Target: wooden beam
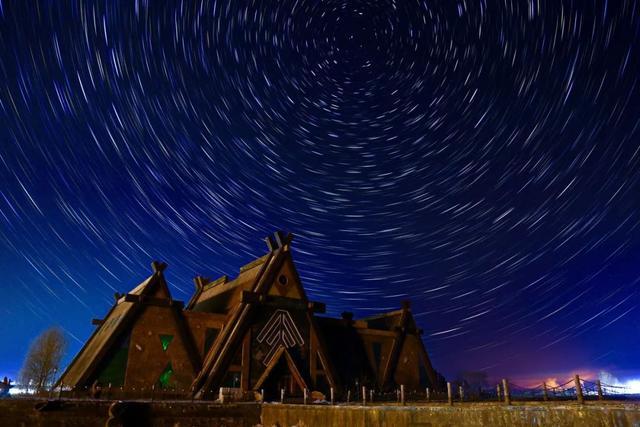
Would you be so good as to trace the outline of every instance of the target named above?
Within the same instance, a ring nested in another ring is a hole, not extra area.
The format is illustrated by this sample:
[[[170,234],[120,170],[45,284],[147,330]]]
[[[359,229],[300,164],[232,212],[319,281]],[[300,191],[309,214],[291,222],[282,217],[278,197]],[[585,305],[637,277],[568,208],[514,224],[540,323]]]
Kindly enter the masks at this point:
[[[359,328],[355,328],[358,334],[367,335],[377,336],[390,337],[395,337],[397,334],[397,332],[389,331],[385,330],[371,329]]]
[[[276,352],[272,358],[271,361],[261,375],[256,383],[253,388],[255,390],[259,390],[268,377],[271,372],[279,361],[283,351],[284,351],[284,347],[280,347]]]
[[[241,377],[241,389],[244,391],[248,391],[250,388],[250,380],[249,376],[250,374],[251,352],[251,329],[249,329],[245,335],[242,346],[242,354]]]
[[[396,330],[391,349],[388,356],[383,372],[382,376],[379,383],[380,387],[384,389],[390,381],[391,375],[394,373],[397,366],[397,362],[404,342],[404,338],[406,334],[406,328],[405,326],[410,312],[408,308],[403,308],[399,324],[395,329]]]
[[[282,357],[285,357],[286,362],[293,378],[301,389],[309,388],[308,387],[303,377],[295,364],[294,360],[284,346],[281,346],[273,356],[271,361],[252,389],[259,390],[269,376],[272,371],[279,362]]]
[[[258,303],[261,301],[261,295],[257,293],[249,291],[242,291],[241,294],[240,298],[240,302],[249,304]]]
[[[308,387],[303,377],[295,364],[295,363],[289,352],[285,348],[284,355],[287,361],[289,368],[292,373],[294,378],[302,390],[307,389]]]
[[[177,307],[181,309],[184,307],[184,303],[181,301],[175,300],[168,298],[159,298],[142,295],[130,294],[126,294],[123,301],[133,303],[140,303],[146,305],[150,305],[162,307]]]

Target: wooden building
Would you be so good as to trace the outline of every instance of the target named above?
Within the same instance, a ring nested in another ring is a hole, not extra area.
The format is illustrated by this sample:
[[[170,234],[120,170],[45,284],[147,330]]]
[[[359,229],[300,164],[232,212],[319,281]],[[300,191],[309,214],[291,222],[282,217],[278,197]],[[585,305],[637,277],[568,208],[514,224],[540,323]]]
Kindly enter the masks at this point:
[[[363,385],[380,390],[390,390],[403,383],[407,390],[440,389],[444,380],[434,371],[407,303],[396,311],[356,320],[350,313],[343,313],[342,318],[322,317],[326,305],[308,300],[295,267],[291,253],[291,236],[279,232],[267,239],[268,253],[241,268],[238,276],[232,280],[225,276],[213,281],[199,277],[195,279],[195,293],[187,304],[172,299],[163,274],[166,264],[154,262],[152,275],[127,294],[116,294],[116,302],[103,320],[94,320],[97,328],[60,378],[60,384],[69,387],[89,387],[97,382],[103,386],[122,387],[129,390],[155,387],[182,390],[198,398],[216,398],[219,387],[232,387],[244,390],[263,390],[268,398],[274,399],[284,387],[288,395],[301,395],[304,389],[327,393],[332,386],[337,393]]]

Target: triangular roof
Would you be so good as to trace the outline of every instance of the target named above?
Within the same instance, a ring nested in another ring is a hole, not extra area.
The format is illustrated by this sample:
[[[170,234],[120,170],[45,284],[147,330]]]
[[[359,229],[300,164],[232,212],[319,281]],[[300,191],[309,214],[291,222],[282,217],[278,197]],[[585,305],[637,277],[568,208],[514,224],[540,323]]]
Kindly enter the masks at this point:
[[[163,274],[166,264],[155,262],[151,264],[154,271],[152,275],[147,278],[126,295],[116,294],[116,301],[107,314],[68,366],[57,383],[69,386],[80,386],[85,384],[99,366],[104,357],[108,354],[112,347],[118,343],[120,338],[130,330],[131,326],[144,308],[142,301],[163,299],[171,300],[170,292]],[[172,306],[175,316],[176,326],[182,337],[190,357],[191,364],[195,372],[199,363],[196,353],[192,349],[193,345],[190,337],[186,332],[186,326],[177,311],[182,307]]]

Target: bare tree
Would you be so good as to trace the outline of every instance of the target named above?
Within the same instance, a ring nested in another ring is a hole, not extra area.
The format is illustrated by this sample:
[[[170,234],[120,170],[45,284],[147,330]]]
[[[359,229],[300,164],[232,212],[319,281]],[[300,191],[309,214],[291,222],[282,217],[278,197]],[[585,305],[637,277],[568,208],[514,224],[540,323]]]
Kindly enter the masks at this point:
[[[61,360],[64,354],[67,344],[66,340],[62,331],[58,327],[53,327],[48,329],[38,336],[32,343],[25,359],[24,364],[20,373],[20,383],[27,389],[30,385],[38,393],[45,391],[48,386],[52,385]]]

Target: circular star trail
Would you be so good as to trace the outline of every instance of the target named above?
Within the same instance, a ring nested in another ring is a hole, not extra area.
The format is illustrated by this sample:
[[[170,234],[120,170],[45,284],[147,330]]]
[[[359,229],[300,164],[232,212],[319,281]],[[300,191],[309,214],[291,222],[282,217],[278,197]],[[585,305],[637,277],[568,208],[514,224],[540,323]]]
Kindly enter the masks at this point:
[[[15,345],[0,350],[0,363],[16,371],[31,336],[52,323],[60,323],[72,338],[72,353],[91,332],[90,317],[101,317],[113,302],[113,292],[127,291],[148,275],[151,259],[166,260],[174,299],[189,299],[194,276],[235,275],[239,266],[266,252],[262,238],[279,228],[295,233],[294,256],[310,299],[326,302],[331,315],[350,309],[360,317],[395,308],[409,298],[436,368],[450,376],[461,370],[485,370],[492,374],[566,372],[572,369],[630,370],[640,355],[638,298],[640,279],[640,142],[639,63],[640,1],[507,1],[247,1],[95,2],[78,0],[69,2],[0,2],[0,268],[4,303],[0,333]]]

